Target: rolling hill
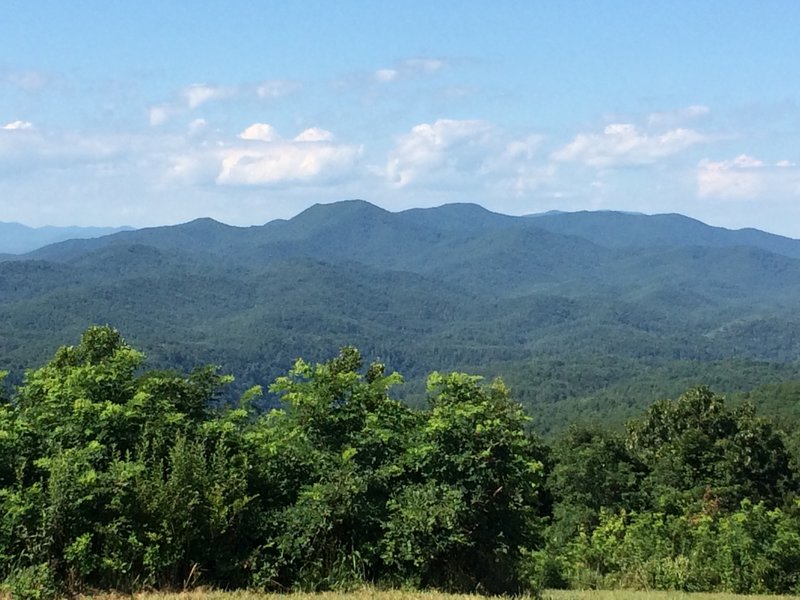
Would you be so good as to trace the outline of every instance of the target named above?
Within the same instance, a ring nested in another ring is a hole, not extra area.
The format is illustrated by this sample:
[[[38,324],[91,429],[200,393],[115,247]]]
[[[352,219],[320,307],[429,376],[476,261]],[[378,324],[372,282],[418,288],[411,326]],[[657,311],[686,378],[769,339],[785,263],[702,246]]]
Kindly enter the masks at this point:
[[[205,218],[176,226],[127,231],[92,239],[64,241],[0,261],[0,363],[18,382],[23,369],[44,361],[60,344],[72,343],[90,323],[111,323],[147,354],[152,365],[185,369],[211,361],[238,377],[232,393],[256,383],[267,384],[299,357],[324,360],[344,344],[357,345],[368,359],[378,359],[407,376],[409,401],[419,401],[422,377],[433,369],[463,369],[506,378],[545,431],[576,417],[622,419],[659,396],[675,394],[675,386],[714,380],[721,391],[743,391],[762,384],[800,377],[800,321],[796,309],[800,286],[800,241],[751,230],[724,231],[678,215],[645,216],[622,213],[562,213],[513,218],[467,204],[392,213],[359,200],[312,207],[292,219],[239,229]]]

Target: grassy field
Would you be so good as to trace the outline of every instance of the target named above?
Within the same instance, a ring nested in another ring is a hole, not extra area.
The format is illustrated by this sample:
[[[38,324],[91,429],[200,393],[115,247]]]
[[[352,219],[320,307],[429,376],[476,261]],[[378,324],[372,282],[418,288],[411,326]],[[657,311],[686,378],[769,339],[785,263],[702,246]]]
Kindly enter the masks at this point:
[[[740,595],[724,593],[689,593],[673,591],[603,591],[591,590],[581,591],[559,590],[547,590],[543,595],[543,599],[552,600],[742,600],[746,599],[751,600],[797,600],[796,596],[762,595]]]
[[[130,596],[102,594],[89,597],[93,600],[120,600],[133,598],[135,600],[290,600],[357,600],[477,600],[483,596],[443,594],[436,592],[410,591],[386,591],[367,588],[353,593],[338,593],[332,592],[316,594],[300,593],[288,594],[268,594],[246,591],[230,592],[207,590],[173,593],[162,593],[154,592],[137,594]],[[573,591],[549,590],[542,594],[542,600],[746,600],[796,600],[795,596],[767,596],[723,594],[668,592],[652,591]]]

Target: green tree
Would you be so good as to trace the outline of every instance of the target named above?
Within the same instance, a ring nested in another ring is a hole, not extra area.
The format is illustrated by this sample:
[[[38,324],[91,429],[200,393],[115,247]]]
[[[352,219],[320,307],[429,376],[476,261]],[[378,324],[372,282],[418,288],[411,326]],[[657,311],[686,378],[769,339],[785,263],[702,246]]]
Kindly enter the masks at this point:
[[[511,400],[507,389],[499,380],[487,387],[480,384],[481,378],[458,373],[443,375],[434,372],[429,378],[430,408],[413,444],[409,446],[405,460],[409,471],[408,484],[393,494],[384,543],[384,557],[387,562],[418,584],[456,590],[481,590],[492,593],[515,591],[520,585],[520,563],[523,550],[540,544],[538,510],[541,499],[543,472],[540,447],[524,430],[528,419],[518,404]]]
[[[782,503],[786,493],[794,488],[794,479],[790,467],[790,458],[780,433],[770,421],[756,416],[752,405],[746,403],[734,408],[727,407],[723,399],[704,386],[688,390],[675,402],[665,400],[654,403],[642,418],[628,423],[628,444],[651,470],[647,483],[655,506],[680,512],[680,507],[713,496],[725,509],[735,509],[742,500],[761,501],[774,506]]]
[[[164,372],[139,373],[144,356],[128,345],[113,327],[89,327],[77,346],[61,347],[49,363],[29,372],[10,404],[0,406],[0,514],[0,550],[2,575],[16,577],[11,570],[48,577],[74,592],[86,586],[129,588],[137,584],[182,585],[199,564],[209,581],[230,582],[213,553],[213,546],[230,548],[249,498],[246,487],[248,470],[241,444],[226,441],[243,435],[244,429],[225,413],[215,412],[210,406],[216,390],[228,380],[209,368],[198,369],[189,376]]]
[[[314,365],[298,360],[287,376],[279,378],[271,389],[280,395],[284,406],[265,417],[255,435],[260,437],[257,462],[264,485],[264,495],[275,512],[265,525],[264,538],[269,541],[261,548],[259,579],[262,585],[314,589],[347,586],[385,577],[379,549],[391,494],[402,484],[404,470],[401,461],[419,419],[418,415],[388,395],[388,390],[402,380],[397,374],[386,375],[381,364],[373,364],[363,373],[360,353],[346,346],[334,360]]]
[[[559,547],[582,529],[591,530],[598,524],[601,509],[617,511],[622,509],[637,510],[642,506],[641,485],[647,471],[645,466],[626,446],[624,437],[598,427],[572,425],[566,434],[555,446],[553,454],[553,469],[548,479],[548,486],[553,496],[554,506],[553,510],[554,526],[550,528],[550,541]]]

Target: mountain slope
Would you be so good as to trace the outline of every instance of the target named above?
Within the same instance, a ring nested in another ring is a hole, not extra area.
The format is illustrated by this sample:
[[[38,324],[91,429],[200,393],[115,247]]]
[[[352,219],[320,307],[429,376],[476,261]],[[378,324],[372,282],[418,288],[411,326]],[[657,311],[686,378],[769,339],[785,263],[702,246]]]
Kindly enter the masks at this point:
[[[543,428],[555,427],[566,413],[621,415],[672,391],[670,372],[680,381],[707,376],[724,383],[722,391],[740,391],[745,381],[759,385],[798,373],[800,323],[795,304],[800,291],[800,259],[739,243],[741,231],[722,234],[738,242],[725,245],[692,220],[643,217],[655,243],[628,245],[640,234],[612,243],[605,238],[630,215],[598,214],[597,226],[560,232],[540,226],[543,218],[566,216],[508,217],[468,204],[390,213],[360,200],[312,207],[291,220],[238,229],[206,218],[177,226],[142,229],[89,240],[70,240],[0,263],[0,364],[17,382],[23,370],[47,358],[58,345],[72,341],[91,323],[112,323],[145,352],[154,366],[188,369],[199,363],[215,363],[238,377],[234,390],[269,382],[299,356],[322,360],[344,344],[358,345],[368,359],[378,358],[408,377],[410,397],[421,389],[421,378],[431,369],[462,369],[506,377],[538,415]],[[648,397],[621,398],[628,389]],[[613,410],[600,400],[624,403]],[[765,233],[756,240],[775,240]]]
[[[529,217],[540,227],[552,232],[581,237],[602,246],[619,248],[632,247],[658,247],[691,246],[716,247],[749,246],[795,258],[800,258],[800,241],[754,229],[731,230],[707,225],[701,222],[679,214],[646,215],[609,211],[594,212],[582,211],[570,213],[548,213]]]

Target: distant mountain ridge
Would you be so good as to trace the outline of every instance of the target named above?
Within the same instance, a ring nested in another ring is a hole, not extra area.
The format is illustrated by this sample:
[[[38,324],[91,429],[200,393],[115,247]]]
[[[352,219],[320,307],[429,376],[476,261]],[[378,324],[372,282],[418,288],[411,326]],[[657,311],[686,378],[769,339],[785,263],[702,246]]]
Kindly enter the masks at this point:
[[[98,237],[132,229],[128,227],[60,227],[48,226],[35,228],[17,223],[0,222],[0,260],[4,254],[14,255],[26,253],[47,245],[71,239],[84,239]]]
[[[687,246],[693,245],[715,247],[751,246],[800,259],[800,240],[769,233],[751,228],[735,230],[710,226],[695,219],[678,214],[663,214],[649,215],[611,211],[576,212],[538,215],[531,216],[539,226],[553,232],[579,236],[606,247]]]
[[[721,247],[748,246],[795,258],[800,258],[800,240],[749,228],[734,230],[712,226],[679,214],[645,214],[615,211],[587,211],[569,212],[555,211],[518,217],[493,212],[474,203],[448,204],[432,208],[417,208],[393,213],[362,200],[349,200],[328,204],[315,204],[291,219],[271,221],[261,226],[236,227],[207,218],[201,218],[178,225],[134,229],[130,228],[63,228],[65,233],[71,229],[86,230],[85,238],[94,238],[122,232],[126,237],[122,238],[116,236],[90,243],[64,238],[52,243],[65,242],[54,248],[31,253],[30,257],[57,260],[70,257],[92,247],[127,242],[152,243],[163,248],[192,248],[217,253],[245,246],[256,247],[319,238],[347,223],[353,235],[394,230],[396,235],[407,236],[409,231],[422,236],[436,236],[443,232],[476,233],[499,229],[518,230],[543,230],[556,234],[577,237],[606,248],[649,247]],[[0,246],[0,253],[17,253],[5,250]]]
[[[324,359],[348,343],[408,376],[413,391],[429,369],[461,369],[504,377],[533,411],[548,411],[539,418],[550,428],[559,420],[550,413],[565,410],[619,415],[671,392],[669,373],[680,373],[680,381],[718,382],[722,390],[741,390],[800,374],[800,313],[800,241],[753,230],[725,231],[679,215],[642,215],[623,213],[557,213],[520,217],[498,214],[469,203],[392,213],[362,200],[314,205],[295,217],[250,227],[234,227],[206,218],[179,225],[126,231],[91,239],[62,241],[20,256],[0,257],[0,368],[17,374],[47,357],[59,344],[72,342],[89,323],[109,323],[117,327],[158,366],[186,369],[210,362],[237,376],[236,389],[268,383],[296,358]],[[599,403],[598,394],[623,394],[641,384],[645,395],[621,405]]]

